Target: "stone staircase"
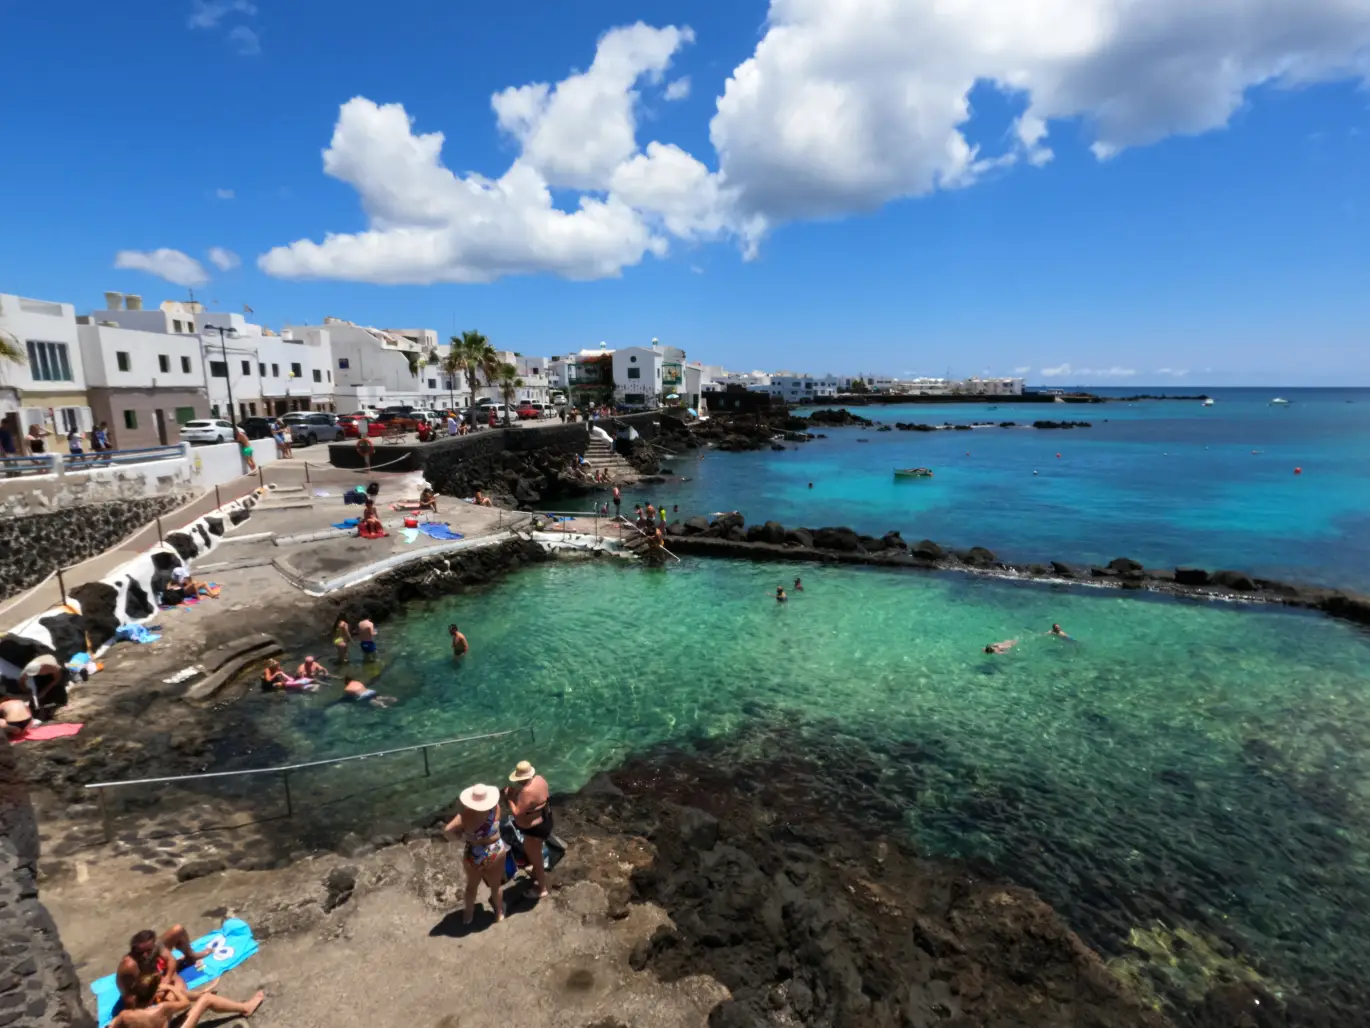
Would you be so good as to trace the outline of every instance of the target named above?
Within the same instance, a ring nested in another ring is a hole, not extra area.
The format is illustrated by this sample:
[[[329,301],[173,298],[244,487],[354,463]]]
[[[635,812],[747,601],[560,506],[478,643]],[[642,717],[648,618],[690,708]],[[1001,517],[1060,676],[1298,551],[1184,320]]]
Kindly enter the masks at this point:
[[[592,437],[584,454],[591,474],[601,469],[607,472],[612,479],[618,479],[635,473],[631,465],[620,455],[613,451],[612,444],[602,439]]]

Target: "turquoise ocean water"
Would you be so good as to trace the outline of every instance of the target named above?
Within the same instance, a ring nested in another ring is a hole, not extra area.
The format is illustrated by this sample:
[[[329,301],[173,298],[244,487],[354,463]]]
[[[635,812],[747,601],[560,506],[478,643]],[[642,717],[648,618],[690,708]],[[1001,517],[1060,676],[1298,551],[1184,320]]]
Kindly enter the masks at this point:
[[[862,428],[821,429],[829,438],[778,452],[684,454],[671,468],[692,481],[651,490],[650,498],[680,506],[682,514],[737,509],[753,520],[775,519],[789,526],[847,525],[872,535],[898,528],[909,541],[925,537],[954,547],[986,546],[1007,560],[1105,561],[1123,555],[1157,566],[1192,563],[1302,581],[1359,588],[1370,586],[1370,390],[1219,389],[1212,408],[1193,401],[1147,401],[1093,405],[902,405],[860,408],[861,415],[890,424],[1052,419],[1088,420],[1094,427],[1064,431],[985,429],[931,433],[880,432]],[[922,465],[936,470],[931,480],[894,480],[893,468]],[[1276,395],[1292,401],[1286,408],[1269,404]]]
[[[1129,935],[1186,931],[1281,986],[1370,1007],[1370,634],[1320,615],[935,574],[691,559],[659,571],[615,562],[563,562],[527,569],[478,592],[415,606],[382,628],[382,661],[360,675],[399,701],[384,711],[334,703],[331,696],[247,696],[237,702],[276,749],[297,757],[340,755],[531,724],[537,741],[504,741],[434,754],[430,775],[352,803],[405,816],[429,811],[475,779],[493,779],[525,755],[562,791],[658,745],[713,740],[818,738],[885,768],[880,780],[849,783],[895,798],[903,831],[929,853],[986,862],[994,873],[1036,889],[1105,954],[1126,954]],[[1124,553],[1154,564],[1194,562],[1364,587],[1370,567],[1370,400],[1361,393],[1289,392],[1290,409],[1269,408],[1266,394],[1216,392],[1218,407],[1173,403],[1039,409],[1095,422],[1095,428],[1059,433],[995,430],[925,435],[839,430],[795,453],[709,454],[676,462],[694,481],[652,495],[691,510],[739,509],[797,524],[838,524],[991,548],[1010,557],[1105,559]],[[985,411],[927,407],[867,412],[882,420],[971,420]],[[346,765],[295,785],[300,794],[367,782],[366,765]],[[937,468],[935,481],[894,486],[888,469],[916,462]],[[474,652],[454,665],[445,628],[455,620],[470,637]],[[769,595],[797,573],[807,588],[781,607]],[[1017,638],[1010,653],[985,656],[985,643]],[[1022,421],[1040,410],[1002,409],[989,415]],[[1076,638],[1066,642],[1044,634],[1054,620]]]

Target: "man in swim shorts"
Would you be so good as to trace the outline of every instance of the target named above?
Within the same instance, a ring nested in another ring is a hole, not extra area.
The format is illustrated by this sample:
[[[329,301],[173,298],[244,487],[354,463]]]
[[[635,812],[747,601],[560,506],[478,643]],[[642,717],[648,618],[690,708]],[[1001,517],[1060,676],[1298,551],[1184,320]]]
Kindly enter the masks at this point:
[[[396,702],[396,698],[388,696],[381,696],[373,689],[368,688],[365,684],[359,681],[353,680],[347,683],[344,690],[344,699],[359,703],[368,703],[374,706],[384,708]]]
[[[185,985],[178,972],[191,967],[208,955],[209,950],[193,951],[188,934],[184,927],[177,923],[159,937],[152,929],[141,930],[131,938],[129,951],[120,961],[116,969],[116,986],[125,1005],[131,1005],[134,988],[143,975],[156,973],[164,983],[184,989]],[[172,950],[178,950],[184,956],[176,958]]]
[[[368,618],[364,618],[359,621],[357,630],[360,648],[365,657],[373,657],[377,651],[375,624]]]
[[[470,651],[469,642],[463,633],[461,632],[456,624],[451,624],[449,627],[454,657],[459,657],[464,655]]]

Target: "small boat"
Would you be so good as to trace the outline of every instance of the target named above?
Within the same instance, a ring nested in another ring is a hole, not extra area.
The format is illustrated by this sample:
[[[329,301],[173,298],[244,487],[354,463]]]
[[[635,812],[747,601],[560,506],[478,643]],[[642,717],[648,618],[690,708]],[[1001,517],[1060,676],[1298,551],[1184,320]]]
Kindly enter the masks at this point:
[[[1215,405],[1215,400],[1212,398],[1205,398],[1202,402],[1202,406],[1210,407]]]
[[[894,476],[897,478],[928,478],[933,477],[933,471],[927,468],[919,467],[918,468],[894,469]]]
[[[1284,406],[1289,405],[1289,401],[1287,399],[1276,397],[1270,401],[1270,405],[1275,406]]]

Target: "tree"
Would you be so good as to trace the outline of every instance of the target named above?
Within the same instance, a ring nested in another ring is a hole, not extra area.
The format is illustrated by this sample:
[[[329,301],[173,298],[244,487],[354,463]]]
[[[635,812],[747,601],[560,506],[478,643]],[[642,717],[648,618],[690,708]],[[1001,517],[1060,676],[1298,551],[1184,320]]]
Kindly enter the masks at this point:
[[[869,391],[868,387],[864,380],[858,378],[851,383],[850,390],[853,393],[864,393]]]
[[[25,349],[15,337],[5,332],[0,332],[0,364],[9,363],[23,364],[27,363]]]
[[[524,385],[523,380],[517,376],[517,369],[513,364],[501,363],[496,370],[496,375],[505,407],[505,426],[509,427],[511,423],[510,408],[516,395],[516,390]]]
[[[469,417],[471,424],[475,426],[476,406],[476,397],[481,374],[488,382],[495,379],[499,363],[494,349],[485,336],[475,330],[466,330],[460,337],[452,336],[449,354],[444,362],[444,371],[455,379],[459,374],[465,377],[470,393]]]

